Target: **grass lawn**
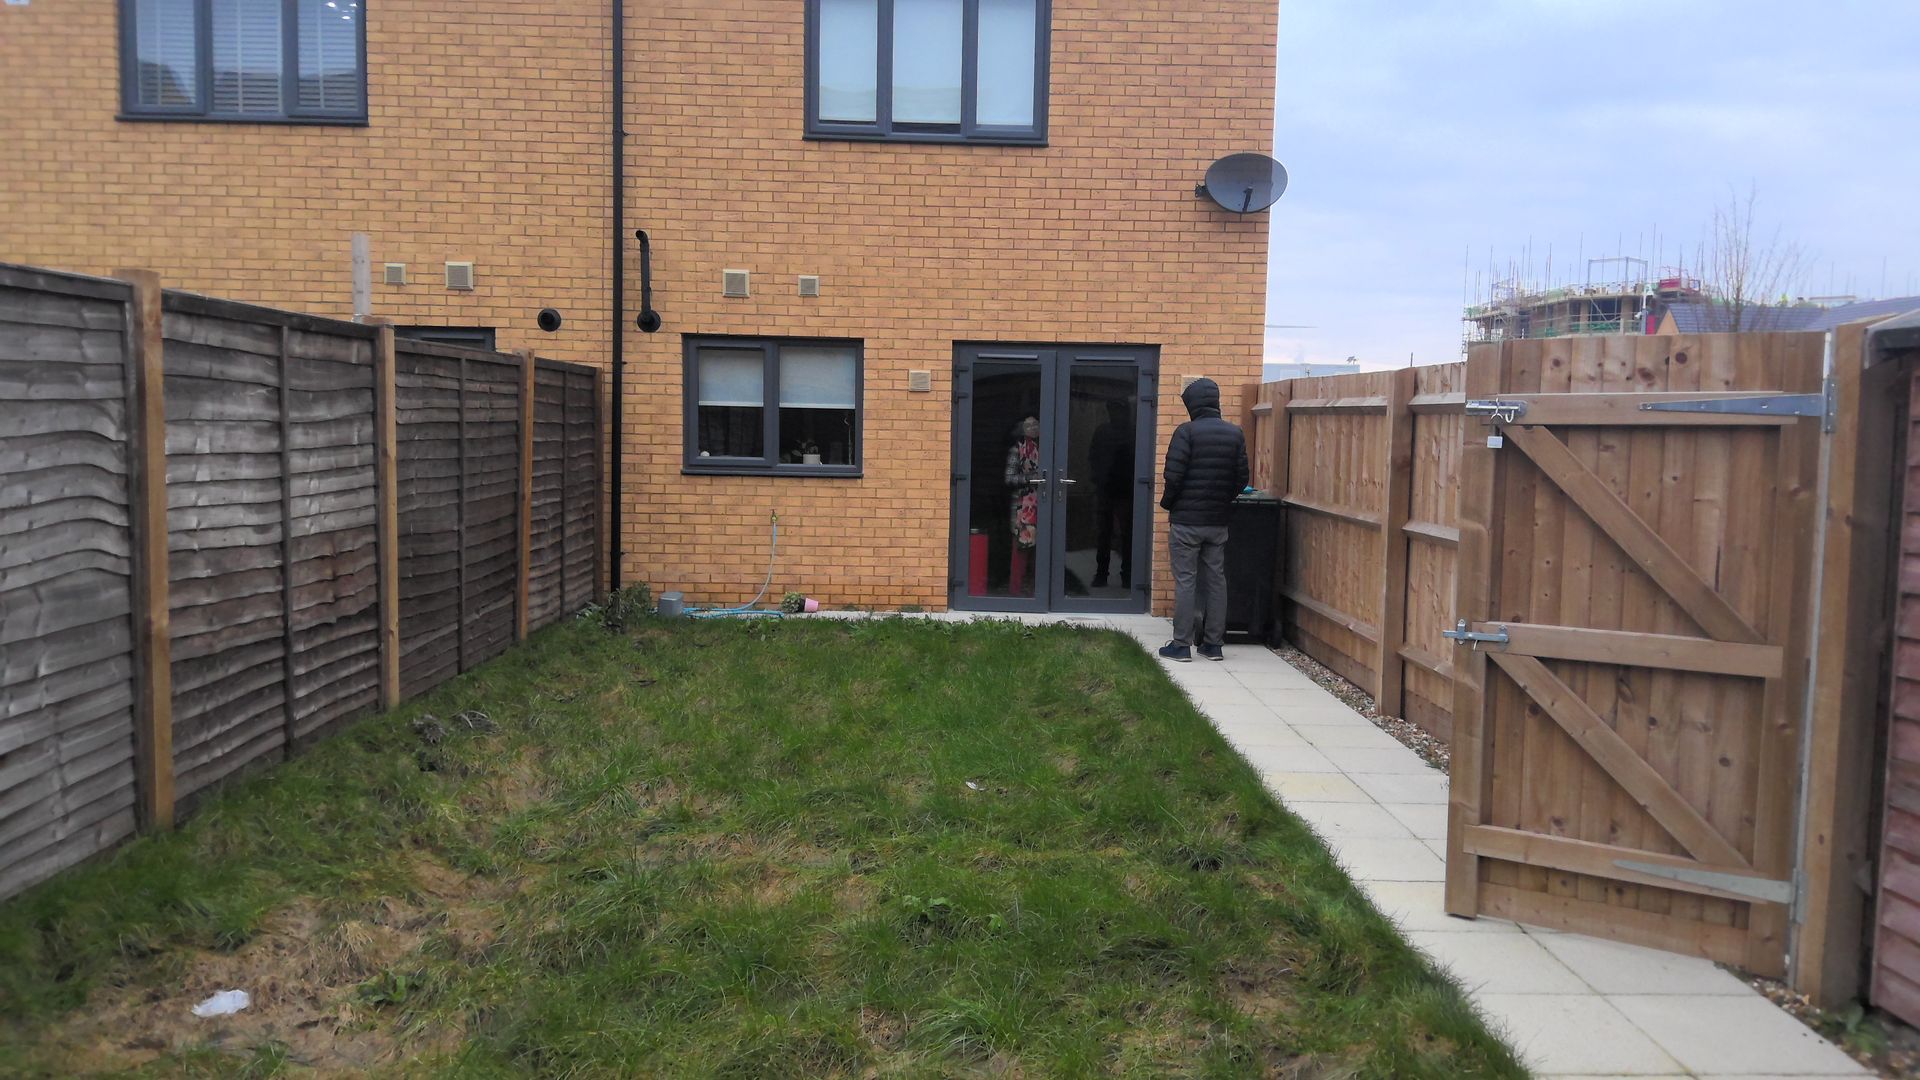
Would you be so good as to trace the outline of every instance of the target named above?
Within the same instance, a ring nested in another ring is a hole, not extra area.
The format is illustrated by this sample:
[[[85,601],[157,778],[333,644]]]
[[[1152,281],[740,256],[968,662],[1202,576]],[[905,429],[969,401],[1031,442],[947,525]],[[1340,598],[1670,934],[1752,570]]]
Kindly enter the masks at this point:
[[[576,621],[390,715],[365,721],[288,764],[222,791],[177,834],[147,838],[0,906],[0,1072],[263,1076],[303,1071],[588,1076],[1524,1076],[1451,985],[1434,974],[1365,903],[1316,842],[1131,641],[1113,632],[900,620],[849,622],[643,623],[625,634]],[[255,1006],[227,1020],[194,1020],[190,1005],[228,986],[250,990]]]

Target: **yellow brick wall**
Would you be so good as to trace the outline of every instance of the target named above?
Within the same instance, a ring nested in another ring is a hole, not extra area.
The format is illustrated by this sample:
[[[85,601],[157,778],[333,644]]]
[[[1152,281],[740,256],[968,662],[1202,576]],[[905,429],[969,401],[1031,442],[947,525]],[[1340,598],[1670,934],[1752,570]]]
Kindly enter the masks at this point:
[[[978,340],[1155,344],[1161,348],[1161,446],[1179,419],[1181,376],[1209,374],[1229,390],[1259,377],[1267,217],[1234,218],[1191,194],[1216,156],[1271,146],[1276,7],[1271,0],[1055,0],[1048,148],[806,142],[801,0],[650,0],[628,6],[628,227],[651,231],[660,334],[626,333],[624,577],[684,589],[695,602],[744,601],[765,575],[768,512],[782,515],[782,557],[773,590],[802,589],[834,605],[946,604],[953,343]],[[115,0],[38,0],[0,8],[0,259],[92,272],[133,265],[157,270],[169,285],[333,316],[351,315],[350,234],[371,235],[375,313],[405,323],[496,326],[502,348],[533,347],[554,358],[604,364],[608,357],[607,4],[602,0],[370,0],[368,127],[120,122]],[[681,334],[848,336],[865,340],[865,476],[859,480],[682,476]],[[440,281],[445,260],[474,261],[479,288],[449,293]],[[720,270],[739,267],[755,273],[753,299],[722,299]],[[380,285],[379,262],[408,262],[412,285]],[[567,327],[551,336],[533,326],[541,306],[561,308]],[[792,286],[798,273],[822,275],[823,296],[802,301]],[[639,310],[637,252],[629,247],[628,318]],[[1155,537],[1157,606],[1168,602],[1162,537]],[[934,371],[934,393],[907,393],[909,369]]]
[[[0,10],[0,259],[93,273],[131,266],[156,270],[168,286],[336,317],[352,312],[351,234],[370,234],[374,313],[400,323],[495,326],[502,348],[534,347],[556,359],[603,364],[609,345],[608,7],[604,0],[476,0],[368,0],[369,124],[363,127],[116,121],[120,101],[116,0],[39,0]],[[474,261],[477,289],[458,293],[443,286],[446,261]],[[407,262],[410,284],[394,288],[379,283],[381,262]],[[534,325],[541,306],[561,308],[567,325],[549,336]]]
[[[655,304],[666,324],[656,335],[629,334],[625,445],[631,506],[623,536],[629,577],[684,590],[694,601],[739,602],[751,596],[766,572],[767,514],[781,514],[781,554],[772,594],[796,588],[833,605],[947,605],[953,345],[958,341],[1143,343],[1161,346],[1160,447],[1185,414],[1178,401],[1182,375],[1214,376],[1236,402],[1240,385],[1260,378],[1268,216],[1233,217],[1192,194],[1208,163],[1228,152],[1271,149],[1277,5],[1270,0],[1054,0],[1049,146],[1042,148],[804,141],[804,28],[799,0],[651,0],[629,16],[630,79],[629,217],[654,240]],[[682,334],[813,335],[865,341],[865,475],[861,480],[682,476]],[[754,272],[752,299],[723,299],[720,272],[733,267]],[[1157,606],[1170,603],[1162,537],[1155,535]],[[934,393],[908,393],[907,371],[932,370]],[[821,275],[820,298],[797,297],[798,274]]]

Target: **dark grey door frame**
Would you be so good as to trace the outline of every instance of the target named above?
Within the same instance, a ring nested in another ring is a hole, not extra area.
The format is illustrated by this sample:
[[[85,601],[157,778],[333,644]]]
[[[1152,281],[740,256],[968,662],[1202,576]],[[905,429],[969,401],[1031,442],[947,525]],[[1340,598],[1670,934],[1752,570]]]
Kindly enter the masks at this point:
[[[1133,614],[1149,611],[1152,593],[1154,480],[1157,462],[1159,347],[1151,345],[1106,345],[955,343],[951,460],[949,605],[953,610]],[[1001,477],[973,477],[973,373],[976,362],[1033,363],[1040,379],[1042,412],[1048,417],[1044,481],[1041,490],[1034,598],[974,596],[967,592],[969,518],[974,482],[999,484]],[[1062,481],[1074,482],[1081,478],[1064,476],[1070,406],[1071,373],[1076,365],[1107,366],[1121,364],[1138,365],[1138,407],[1135,412],[1135,486],[1132,536],[1134,573],[1127,599],[1067,596],[1064,572],[1066,523]]]

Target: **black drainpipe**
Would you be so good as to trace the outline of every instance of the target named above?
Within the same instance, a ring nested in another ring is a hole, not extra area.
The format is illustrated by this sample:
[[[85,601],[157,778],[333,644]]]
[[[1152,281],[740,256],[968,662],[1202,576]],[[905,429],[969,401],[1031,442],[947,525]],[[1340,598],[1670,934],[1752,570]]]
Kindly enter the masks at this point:
[[[624,375],[624,56],[624,0],[612,0],[612,58],[610,147],[612,160],[612,271],[611,302],[612,308],[610,506],[610,588],[617,591],[621,585],[622,543],[622,426]]]

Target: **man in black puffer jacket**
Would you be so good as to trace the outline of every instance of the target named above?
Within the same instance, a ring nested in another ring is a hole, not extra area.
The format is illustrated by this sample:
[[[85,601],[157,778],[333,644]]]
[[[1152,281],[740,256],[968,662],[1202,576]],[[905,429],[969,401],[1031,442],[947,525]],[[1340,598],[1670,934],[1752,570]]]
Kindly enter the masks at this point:
[[[1239,427],[1221,418],[1219,387],[1212,379],[1200,378],[1181,393],[1191,419],[1176,430],[1167,450],[1161,507],[1171,513],[1171,564],[1176,590],[1173,640],[1158,651],[1163,658],[1188,663],[1196,642],[1203,657],[1222,661],[1227,608],[1225,558],[1230,505],[1246,487],[1250,473],[1244,436]]]

